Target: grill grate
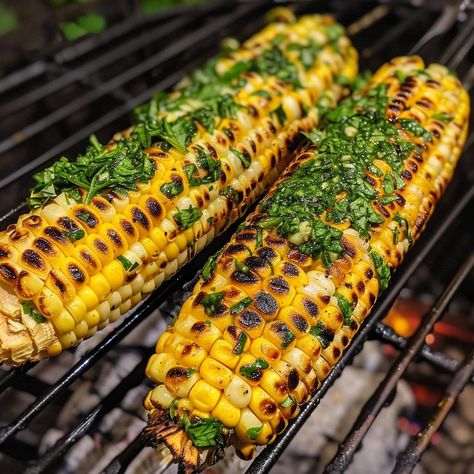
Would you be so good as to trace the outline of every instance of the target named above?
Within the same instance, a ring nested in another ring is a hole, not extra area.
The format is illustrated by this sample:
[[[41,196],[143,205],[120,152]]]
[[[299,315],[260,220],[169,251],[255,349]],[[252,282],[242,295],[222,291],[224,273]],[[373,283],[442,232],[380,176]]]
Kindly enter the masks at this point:
[[[158,90],[168,88],[205,57],[215,53],[219,39],[229,34],[244,38],[262,26],[264,13],[273,2],[230,2],[214,1],[183,16],[159,15],[148,20],[138,17],[110,29],[101,37],[91,38],[53,54],[0,80],[0,90],[6,97],[0,109],[0,118],[19,113],[18,124],[29,124],[24,128],[9,130],[9,136],[0,142],[0,165],[8,170],[0,179],[0,191],[5,198],[0,204],[0,223],[3,227],[24,210],[24,191],[31,182],[31,173],[62,153],[77,151],[91,133],[109,135],[126,122],[124,118],[134,107],[148,99]],[[458,250],[455,262],[463,262],[411,339],[405,339],[380,322],[411,277],[426,260],[433,268],[433,252],[448,248],[446,242],[454,238],[457,224],[473,209],[474,183],[468,160],[474,138],[472,132],[453,183],[440,203],[426,233],[422,236],[392,279],[390,288],[379,301],[359,332],[316,394],[274,444],[264,449],[246,471],[252,474],[268,472],[346,366],[361,349],[365,339],[373,338],[391,345],[400,351],[400,355],[379,387],[369,400],[326,471],[341,472],[347,466],[373,420],[394,390],[406,367],[414,361],[423,360],[448,373],[454,374],[439,411],[399,457],[396,472],[410,472],[424,451],[463,387],[473,380],[473,353],[461,362],[433,350],[423,342],[459,287],[467,278],[474,262],[474,256]],[[28,474],[50,472],[61,457],[85,435],[96,431],[101,420],[116,407],[128,392],[142,383],[145,363],[153,348],[141,348],[141,360],[123,380],[50,449],[38,459],[38,449],[16,436],[52,404],[70,395],[74,383],[80,383],[84,374],[103,359],[126,336],[143,322],[151,312],[166,301],[198,272],[205,260],[230,237],[235,225],[154,293],[57,380],[50,385],[27,373],[37,364],[29,364],[3,372],[0,382],[0,397],[13,390],[34,395],[36,400],[0,430],[0,451],[10,456],[31,462]],[[346,24],[356,46],[361,53],[361,67],[374,69],[394,54],[421,52],[427,61],[440,61],[458,71],[468,87],[472,85],[474,74],[472,43],[474,39],[474,15],[468,2],[425,2],[424,7],[414,9],[409,3],[368,1],[355,4],[341,0],[330,2],[294,2],[299,11],[334,11],[339,20]],[[125,471],[143,448],[139,435],[103,470],[108,474],[117,474]],[[94,122],[83,118],[80,127],[61,127],[61,121],[83,114],[83,108],[108,111]],[[52,139],[34,148],[35,135],[51,135]],[[53,94],[60,96],[51,109],[46,107]],[[78,90],[83,94],[69,102],[70,92]],[[122,70],[111,67],[121,60],[125,63]],[[25,120],[20,111],[32,110]],[[104,108],[104,99],[111,104]],[[52,73],[54,80],[46,80]]]

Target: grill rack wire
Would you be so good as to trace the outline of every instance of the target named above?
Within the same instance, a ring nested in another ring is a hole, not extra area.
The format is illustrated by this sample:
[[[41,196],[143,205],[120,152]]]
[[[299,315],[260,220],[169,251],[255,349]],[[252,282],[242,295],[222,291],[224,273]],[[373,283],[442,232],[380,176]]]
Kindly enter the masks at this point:
[[[194,58],[212,54],[219,39],[229,33],[244,37],[263,26],[263,14],[275,3],[270,1],[227,2],[214,1],[188,10],[156,15],[148,19],[136,18],[116,25],[97,37],[68,47],[0,79],[0,94],[39,80],[45,71],[60,70],[56,78],[17,95],[0,107],[0,116],[28,107],[77,81],[84,83],[89,89],[86,95],[67,103],[0,141],[0,166],[7,161],[8,153],[81,108],[103,97],[115,98],[118,104],[104,115],[73,133],[32,160],[21,164],[0,179],[1,195],[25,188],[32,171],[44,166],[55,157],[82,144],[91,133],[101,132],[120,121],[136,106],[150,98],[156,91],[168,88],[200,61]],[[459,169],[454,182],[441,201],[428,228],[392,279],[389,290],[382,296],[354,339],[316,394],[273,445],[263,449],[247,470],[251,474],[268,472],[345,367],[361,349],[364,341],[371,337],[399,349],[399,355],[382,381],[365,405],[325,472],[332,473],[344,471],[377,415],[396,388],[397,383],[411,362],[425,361],[453,376],[441,404],[431,420],[398,456],[394,473],[408,473],[412,470],[464,386],[474,381],[474,356],[472,352],[461,362],[433,350],[423,340],[441,317],[459,287],[467,278],[474,264],[474,253],[464,255],[464,261],[410,339],[403,338],[381,322],[400,292],[420,265],[473,207],[474,183],[468,178],[459,194]],[[94,431],[104,416],[116,406],[130,389],[142,383],[146,361],[153,348],[143,348],[141,360],[123,380],[48,451],[38,459],[34,449],[15,437],[18,432],[26,428],[47,407],[60,397],[69,395],[71,385],[96,364],[153,311],[197,273],[206,259],[230,237],[234,225],[146,300],[54,383],[50,385],[27,373],[36,365],[31,363],[4,372],[0,382],[0,397],[6,390],[17,390],[33,394],[37,399],[6,426],[0,428],[0,452],[15,457],[26,456],[33,460],[27,470],[28,474],[48,472],[68,450],[86,434]],[[392,46],[419,25],[424,18],[430,17],[430,26],[413,37],[410,53],[422,52],[429,61],[439,61],[461,73],[466,87],[471,90],[474,83],[474,66],[468,63],[474,41],[474,14],[470,2],[428,2],[416,10],[407,2],[360,2],[354,9],[354,2],[315,2],[292,2],[298,11],[332,11],[345,24],[356,45],[365,41],[361,56],[362,67],[375,67],[392,55]],[[157,41],[160,49],[145,60],[115,76],[101,80],[97,73],[104,67]],[[116,474],[124,472],[143,448],[139,435],[102,472]],[[128,82],[164,65],[167,75],[135,95],[127,89]],[[366,32],[381,26],[394,13],[400,20],[374,42],[363,38]],[[4,226],[26,208],[21,201],[10,209],[1,207],[0,225]],[[474,135],[471,131],[461,163],[472,160]],[[429,46],[442,40],[445,47],[441,56]],[[126,38],[121,49],[109,45],[122,37]],[[144,35],[126,36],[140,28],[146,29]],[[106,48],[103,54],[90,56],[91,51]],[[398,54],[408,52],[404,45]],[[455,202],[455,206],[446,206],[448,201]],[[176,31],[185,31],[176,39]]]

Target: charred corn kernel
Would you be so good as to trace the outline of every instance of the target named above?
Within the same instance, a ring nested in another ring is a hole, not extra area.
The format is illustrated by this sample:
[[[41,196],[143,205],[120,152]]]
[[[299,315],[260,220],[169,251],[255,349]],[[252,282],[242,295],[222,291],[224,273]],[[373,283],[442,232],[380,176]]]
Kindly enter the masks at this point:
[[[418,73],[425,68],[420,58],[396,58],[375,75],[365,92],[365,99],[350,98],[339,110],[342,122],[329,123],[322,136],[342,135],[345,141],[363,140],[356,128],[347,125],[345,114],[364,116],[364,125],[380,136],[384,146],[392,147],[396,136],[399,161],[398,165],[374,152],[370,163],[362,162],[357,155],[327,154],[323,147],[305,147],[277,182],[254,214],[250,216],[216,258],[207,265],[190,298],[185,303],[173,326],[167,329],[188,336],[191,328],[206,317],[210,307],[215,316],[209,318],[221,332],[201,365],[199,383],[207,382],[220,392],[220,400],[233,407],[237,417],[231,418],[231,409],[219,405],[210,414],[229,428],[235,428],[237,450],[251,451],[248,446],[271,443],[317,389],[342,355],[388,281],[391,271],[399,265],[408,249],[420,233],[451,176],[466,134],[469,103],[460,83],[441,66],[430,66],[426,71],[432,79]],[[357,213],[364,207],[371,216],[371,225],[365,225],[354,213],[341,210],[361,195],[354,192],[354,169],[368,177],[366,188],[373,197],[357,201]],[[308,203],[308,220],[287,221],[293,208],[308,194],[317,196],[315,207]],[[334,180],[343,186],[333,190],[321,170],[323,160],[334,164]],[[286,94],[282,107],[287,116],[298,116],[292,95]],[[240,182],[240,164],[234,159],[235,151],[228,160],[235,183]],[[224,388],[215,366],[228,370],[228,384]],[[381,108],[379,113],[363,115],[365,107]],[[313,83],[323,88],[326,75]],[[192,399],[193,408],[207,399]],[[199,345],[201,340],[197,332],[192,340]],[[408,78],[401,84],[399,70]],[[320,202],[332,203],[322,210]],[[446,119],[442,126],[437,114]],[[245,148],[241,144],[236,149],[243,153]]]
[[[172,394],[177,397],[183,398],[187,396],[192,387],[196,384],[200,377],[196,370],[180,366],[176,366],[169,369],[166,374],[164,381],[165,385],[170,392]]]
[[[165,385],[159,385],[149,392],[148,396],[144,403],[145,408],[149,409],[156,408],[169,408],[171,404],[175,398],[171,392],[167,389]]]
[[[189,398],[191,402],[196,409],[201,411],[205,413],[210,413],[214,408],[218,402],[221,395],[221,391],[208,383],[204,380],[200,378],[194,385],[189,393]]]
[[[238,423],[240,419],[240,409],[235,406],[222,394],[217,404],[211,413],[211,416],[217,419],[226,426],[231,428],[235,427]]]
[[[167,372],[178,363],[175,359],[170,355],[163,353],[160,354],[156,354],[151,357],[147,365],[146,370],[146,375],[151,379],[156,382],[164,382]]]
[[[63,305],[61,300],[53,291],[48,289],[49,288],[44,287],[38,295],[33,298],[33,301],[37,307],[46,318],[52,318],[57,316],[61,313],[63,309]]]

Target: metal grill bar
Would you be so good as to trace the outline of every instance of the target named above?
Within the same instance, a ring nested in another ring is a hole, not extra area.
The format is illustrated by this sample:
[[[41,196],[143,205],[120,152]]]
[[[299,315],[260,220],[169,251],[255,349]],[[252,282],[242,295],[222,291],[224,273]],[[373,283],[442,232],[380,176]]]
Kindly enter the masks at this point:
[[[412,438],[408,447],[404,452],[399,454],[396,465],[393,471],[394,474],[407,474],[411,473],[424,452],[428,447],[434,433],[438,430],[465,386],[471,380],[474,373],[474,348],[466,358],[450,383],[443,397],[438,404],[438,409],[433,416],[424,429],[417,434],[416,437]]]
[[[466,260],[426,317],[409,340],[406,348],[391,367],[387,375],[373,394],[361,411],[350,432],[340,446],[335,456],[327,468],[325,472],[343,472],[351,461],[354,454],[380,411],[396,387],[398,382],[422,346],[426,336],[431,332],[435,324],[441,317],[458,288],[470,272],[474,264],[474,252]]]
[[[423,344],[418,354],[419,358],[428,362],[434,366],[447,372],[454,373],[458,370],[460,365],[459,361],[451,358],[440,352],[433,351],[429,345]],[[399,335],[390,327],[379,321],[374,328],[374,338],[382,342],[387,343],[399,350],[405,350],[408,343],[408,339]],[[474,377],[471,381],[474,383]]]
[[[237,15],[233,12],[215,20],[211,25],[206,25],[183,36],[166,49],[161,50],[144,61],[114,77],[110,81],[103,83],[100,89],[94,89],[78,98],[59,108],[47,116],[17,132],[12,136],[0,142],[0,153],[6,152],[26,140],[33,137],[53,124],[67,117],[101,97],[122,86],[133,79],[183,53],[196,44],[206,39],[213,31],[217,32],[246,14],[257,8],[258,4],[251,4],[241,6]],[[17,174],[21,177],[32,170],[28,165],[19,169]],[[174,31],[167,27],[166,31]],[[186,22],[177,20],[183,24]]]

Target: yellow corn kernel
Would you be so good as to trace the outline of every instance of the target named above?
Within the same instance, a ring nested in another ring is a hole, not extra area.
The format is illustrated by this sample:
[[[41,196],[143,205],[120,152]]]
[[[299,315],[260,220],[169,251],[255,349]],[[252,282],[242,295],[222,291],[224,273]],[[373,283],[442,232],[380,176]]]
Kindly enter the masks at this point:
[[[77,324],[73,330],[78,340],[84,338],[87,334],[89,330],[88,323],[84,320],[83,320]]]
[[[310,371],[312,366],[312,362],[310,358],[301,350],[295,347],[282,355],[282,360],[288,363],[296,369],[300,378],[304,378]]]
[[[199,410],[205,413],[210,413],[217,404],[221,395],[221,391],[208,383],[204,380],[200,379],[193,387],[189,393],[189,398],[192,404]]]
[[[76,321],[76,322],[80,322],[85,316],[88,310],[87,306],[82,299],[77,295],[73,300],[65,305],[66,309],[69,311]],[[98,301],[97,303],[95,306],[98,306]]]
[[[90,329],[98,325],[100,321],[100,315],[97,309],[95,309],[90,311],[85,315],[84,320],[87,324],[89,328]]]
[[[256,438],[253,433],[257,433],[263,429],[263,424],[261,420],[248,408],[243,408],[241,411],[241,415],[238,423],[235,428],[237,434],[240,440],[246,442],[255,444]],[[252,434],[252,438],[250,438],[248,434]]]
[[[91,286],[85,286],[79,290],[77,296],[83,301],[86,306],[88,311],[93,309],[97,307],[99,303],[99,300],[96,294],[90,287]]]
[[[58,339],[61,344],[62,348],[65,349],[71,347],[75,345],[77,341],[77,338],[74,332],[70,331],[65,334],[58,336]]]
[[[321,352],[321,345],[317,337],[309,333],[301,337],[296,339],[296,346],[304,352],[312,361],[316,360],[319,356]]]
[[[49,357],[53,357],[59,355],[62,351],[63,349],[61,344],[58,340],[47,346],[47,353]]]
[[[168,240],[165,235],[163,230],[158,227],[154,227],[150,232],[149,236],[150,238],[155,244],[158,248],[162,250],[167,246],[168,242]]]
[[[200,375],[210,384],[220,389],[224,389],[231,381],[233,375],[232,371],[219,362],[211,358],[206,358],[203,362],[200,367]]]
[[[125,277],[124,270],[122,265],[119,261],[115,260],[102,268],[102,273],[107,280],[111,287],[113,291],[117,290],[123,285]]]
[[[218,339],[213,345],[210,352],[210,356],[216,360],[222,363],[231,369],[235,368],[239,362],[240,356],[233,353],[233,345],[228,342],[221,339]]]
[[[97,296],[100,302],[101,302],[108,298],[112,290],[112,288],[109,282],[102,272],[92,276],[89,282],[89,286],[94,292]]]
[[[170,332],[166,331],[160,336],[160,337],[157,342],[155,351],[157,352],[155,353],[160,353],[164,352],[164,347],[166,343],[167,339],[169,339],[172,335]]]
[[[51,319],[52,322],[58,334],[65,334],[73,330],[76,324],[75,320],[71,314],[65,310],[61,314]]]
[[[222,394],[217,404],[211,413],[211,416],[219,420],[226,426],[230,428],[236,427],[240,419],[240,409],[235,406]]]
[[[188,241],[184,233],[180,233],[176,238],[174,242],[178,247],[179,251],[180,252],[184,251],[187,247],[188,243]]]
[[[178,246],[175,242],[171,242],[165,247],[164,251],[166,255],[168,262],[170,262],[174,260],[178,257],[180,251]]]
[[[131,300],[131,305],[132,307],[138,304],[143,298],[142,293],[140,292],[138,292],[131,297],[130,302]]]

